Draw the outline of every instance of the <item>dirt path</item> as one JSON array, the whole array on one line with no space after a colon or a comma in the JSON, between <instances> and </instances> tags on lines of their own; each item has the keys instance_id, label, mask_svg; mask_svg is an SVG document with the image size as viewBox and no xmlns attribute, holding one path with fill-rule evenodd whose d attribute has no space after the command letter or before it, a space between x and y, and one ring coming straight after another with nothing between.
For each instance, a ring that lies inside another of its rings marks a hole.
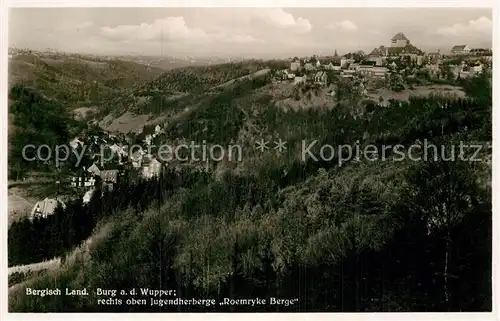
<instances>
[{"instance_id":1,"label":"dirt path","mask_svg":"<svg viewBox=\"0 0 500 321\"><path fill-rule=\"evenodd\" d=\"M209 89L210 90L215 90L215 89L228 87L230 85L234 83L238 80L242 80L255 78L261 76L262 76L270 72L270 69L262 69L255 72L255 73L236 78L230 80L225 82L225 83L215 86Z\"/></svg>"},{"instance_id":2,"label":"dirt path","mask_svg":"<svg viewBox=\"0 0 500 321\"><path fill-rule=\"evenodd\" d=\"M10 275L14 273L19 273L36 272L41 270L54 269L58 268L61 264L61 259L58 257L51 260L40 262L24 265L13 266L8 268L8 275Z\"/></svg>"}]
</instances>

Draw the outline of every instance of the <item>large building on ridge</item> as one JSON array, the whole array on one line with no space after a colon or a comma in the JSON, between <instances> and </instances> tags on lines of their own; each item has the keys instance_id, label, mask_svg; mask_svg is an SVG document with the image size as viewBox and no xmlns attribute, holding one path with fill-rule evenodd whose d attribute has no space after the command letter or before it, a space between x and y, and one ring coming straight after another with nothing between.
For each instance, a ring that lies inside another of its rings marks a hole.
<instances>
[{"instance_id":1,"label":"large building on ridge","mask_svg":"<svg viewBox=\"0 0 500 321\"><path fill-rule=\"evenodd\" d=\"M391 45L387 47L383 45L373 49L369 56L371 58L383 58L405 56L409 56L415 59L419 56L423 56L423 51L411 44L410 40L406 37L403 33L399 32L391 38L390 44Z\"/></svg>"}]
</instances>

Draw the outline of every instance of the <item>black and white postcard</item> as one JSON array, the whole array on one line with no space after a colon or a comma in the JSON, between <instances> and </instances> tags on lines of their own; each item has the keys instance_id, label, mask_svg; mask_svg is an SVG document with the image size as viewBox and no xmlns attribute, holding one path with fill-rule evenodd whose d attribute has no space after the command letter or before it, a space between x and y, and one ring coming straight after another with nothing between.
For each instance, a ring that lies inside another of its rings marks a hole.
<instances>
[{"instance_id":1,"label":"black and white postcard","mask_svg":"<svg viewBox=\"0 0 500 321\"><path fill-rule=\"evenodd\" d=\"M309 312L489 312L493 311L492 118L494 65L493 2L490 7L376 7L283 6L279 7L227 7L221 7L118 7L8 7L8 42L2 48L7 70L5 92L6 174L8 209L5 224L8 271L8 309L9 313L106 312L190 313Z\"/></svg>"}]
</instances>

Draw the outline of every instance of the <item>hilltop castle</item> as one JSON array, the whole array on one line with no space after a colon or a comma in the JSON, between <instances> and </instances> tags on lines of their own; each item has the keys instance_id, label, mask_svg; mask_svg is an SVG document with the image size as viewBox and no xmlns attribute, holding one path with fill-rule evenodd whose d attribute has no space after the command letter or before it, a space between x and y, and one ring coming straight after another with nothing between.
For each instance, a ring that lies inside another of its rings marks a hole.
<instances>
[{"instance_id":1,"label":"hilltop castle","mask_svg":"<svg viewBox=\"0 0 500 321\"><path fill-rule=\"evenodd\" d=\"M386 58L388 57L409 56L413 58L423 55L423 51L411 44L410 40L401 32L397 32L391 39L389 48L382 45L377 48L373 49L369 56L372 57L382 57Z\"/></svg>"}]
</instances>

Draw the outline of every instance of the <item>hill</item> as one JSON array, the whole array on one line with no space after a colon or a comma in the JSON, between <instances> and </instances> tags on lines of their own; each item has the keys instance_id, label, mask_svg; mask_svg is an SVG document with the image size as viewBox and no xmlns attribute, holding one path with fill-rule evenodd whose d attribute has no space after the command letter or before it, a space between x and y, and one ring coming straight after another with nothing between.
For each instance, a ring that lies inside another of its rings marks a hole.
<instances>
[{"instance_id":1,"label":"hill","mask_svg":"<svg viewBox=\"0 0 500 321\"><path fill-rule=\"evenodd\" d=\"M20 83L37 89L46 96L68 104L70 108L90 106L100 103L127 89L135 87L150 81L162 73L162 69L148 67L138 63L87 57L77 55L24 53L16 55L9 60L9 87Z\"/></svg>"},{"instance_id":2,"label":"hill","mask_svg":"<svg viewBox=\"0 0 500 321\"><path fill-rule=\"evenodd\" d=\"M108 130L120 132L139 131L146 125L164 123L173 117L177 117L187 110L194 109L202 103L209 96L216 95L229 86L233 86L238 82L260 78L266 74L272 68L284 67L285 61L270 61L250 60L237 63L229 63L211 66L199 67L189 67L174 69L165 72L150 82L113 99L100 106L97 118L101 119L101 127Z\"/></svg>"}]
</instances>

